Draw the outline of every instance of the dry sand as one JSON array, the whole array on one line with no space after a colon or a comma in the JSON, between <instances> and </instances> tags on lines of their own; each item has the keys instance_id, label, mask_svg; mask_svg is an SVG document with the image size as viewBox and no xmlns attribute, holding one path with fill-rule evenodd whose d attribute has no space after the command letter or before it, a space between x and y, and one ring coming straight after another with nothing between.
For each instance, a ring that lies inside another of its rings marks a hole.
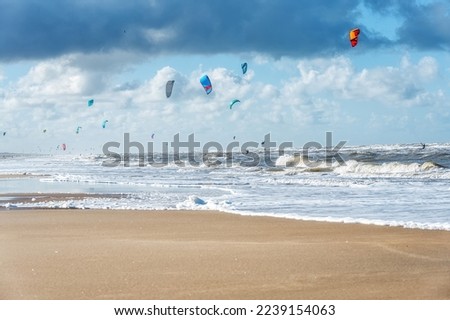
<instances>
[{"instance_id":1,"label":"dry sand","mask_svg":"<svg viewBox=\"0 0 450 320\"><path fill-rule=\"evenodd\" d=\"M212 212L175 211L38 210L0 210L0 299L450 299L450 231L427 231L389 227L300 221L263 217L252 217Z\"/></svg>"}]
</instances>

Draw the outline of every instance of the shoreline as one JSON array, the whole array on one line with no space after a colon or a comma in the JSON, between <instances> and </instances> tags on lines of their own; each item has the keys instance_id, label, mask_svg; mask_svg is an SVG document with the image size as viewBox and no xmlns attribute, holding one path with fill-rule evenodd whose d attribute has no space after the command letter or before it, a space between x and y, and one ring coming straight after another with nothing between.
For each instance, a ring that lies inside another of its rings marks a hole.
<instances>
[{"instance_id":1,"label":"shoreline","mask_svg":"<svg viewBox=\"0 0 450 320\"><path fill-rule=\"evenodd\" d=\"M105 198L109 199L110 198L118 199L122 197L126 197L126 194L112 193L91 193L93 194L85 193L76 193L72 192L62 193L52 193L44 192L40 193L0 193L0 211L5 210L33 210L38 209L42 210L51 209L76 209L85 210L81 208L64 208L40 207L25 207L27 206L19 207L14 206L10 207L3 207L7 204L13 205L18 204L40 202L66 201L71 200L82 200L90 198L96 198L100 199Z\"/></svg>"},{"instance_id":2,"label":"shoreline","mask_svg":"<svg viewBox=\"0 0 450 320\"><path fill-rule=\"evenodd\" d=\"M31 173L24 172L22 173L11 173L3 174L5 173L0 174L0 179L15 179L26 178L43 177L48 175L35 175Z\"/></svg>"},{"instance_id":3,"label":"shoreline","mask_svg":"<svg viewBox=\"0 0 450 320\"><path fill-rule=\"evenodd\" d=\"M110 210L115 211L119 210L140 211L147 211L151 212L156 211L214 211L216 210L176 209L174 208L160 209L124 208L97 208L73 206L16 206L16 204L21 204L46 203L62 201L81 201L87 199L116 199L125 198L129 195L125 193L88 193L82 192L78 193L70 192L63 192L59 193L49 192L31 192L19 193L15 192L13 193L0 193L0 211L11 210L64 210L68 209L75 210ZM280 219L284 219L307 222L318 222L344 224L358 224L372 226L378 226L394 228L401 228L418 230L437 231L441 231L450 232L449 228L424 226L424 223L412 222L402 224L386 221L382 223L370 220L362 222L357 219L340 219L332 220L296 217L294 216L279 216L264 214L247 214L238 212L226 211L216 211L227 214L238 215L253 217L266 217Z\"/></svg>"},{"instance_id":4,"label":"shoreline","mask_svg":"<svg viewBox=\"0 0 450 320\"><path fill-rule=\"evenodd\" d=\"M0 238L3 244L0 248L0 299L283 299L450 299L450 233L446 231L413 229L357 224L306 221L268 217L247 216L211 211L172 211L35 209L31 210L16 209L0 211Z\"/></svg>"}]
</instances>

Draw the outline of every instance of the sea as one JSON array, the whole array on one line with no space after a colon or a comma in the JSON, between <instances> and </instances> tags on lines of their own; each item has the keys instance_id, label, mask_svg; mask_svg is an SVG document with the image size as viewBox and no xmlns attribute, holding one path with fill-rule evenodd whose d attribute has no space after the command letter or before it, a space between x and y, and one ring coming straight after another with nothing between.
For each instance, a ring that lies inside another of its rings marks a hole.
<instances>
[{"instance_id":1,"label":"sea","mask_svg":"<svg viewBox=\"0 0 450 320\"><path fill-rule=\"evenodd\" d=\"M345 146L335 153L325 148L310 149L306 155L303 150L293 148L281 150L257 148L248 153L195 153L137 155L73 154L62 152L55 154L22 154L0 153L0 202L0 209L29 208L49 208L112 209L151 210L216 210L235 214L345 223L355 223L450 231L450 144L435 143L424 146L417 144ZM94 196L81 199L42 201L37 196L31 201L22 202L12 201L17 195L26 193L38 194L57 193L86 193ZM24 175L24 178L6 178L11 175Z\"/></svg>"}]
</instances>

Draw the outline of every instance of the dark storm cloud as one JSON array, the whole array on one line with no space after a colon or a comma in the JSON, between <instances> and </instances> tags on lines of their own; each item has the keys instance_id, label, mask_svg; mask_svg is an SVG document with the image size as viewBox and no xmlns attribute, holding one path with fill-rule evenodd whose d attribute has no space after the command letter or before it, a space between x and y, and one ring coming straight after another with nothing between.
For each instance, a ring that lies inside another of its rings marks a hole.
<instances>
[{"instance_id":1,"label":"dark storm cloud","mask_svg":"<svg viewBox=\"0 0 450 320\"><path fill-rule=\"evenodd\" d=\"M372 10L384 14L391 14L396 16L403 21L402 25L396 30L398 38L397 44L406 45L410 47L422 50L450 50L450 4L448 0L444 1L438 0L421 4L411 0L365 0L364 4Z\"/></svg>"},{"instance_id":2,"label":"dark storm cloud","mask_svg":"<svg viewBox=\"0 0 450 320\"><path fill-rule=\"evenodd\" d=\"M399 28L398 33L401 42L408 45L422 49L450 50L450 5L447 1L446 3L441 2L421 6L405 5L400 6L400 11L405 19L404 24Z\"/></svg>"},{"instance_id":3,"label":"dark storm cloud","mask_svg":"<svg viewBox=\"0 0 450 320\"><path fill-rule=\"evenodd\" d=\"M193 1L177 0L88 1L82 0L37 1L33 0L2 0L0 4L0 60L9 60L47 58L74 52L92 53L97 52L106 52L117 49L151 54L174 53L234 53L254 51L274 56L295 56L300 57L333 54L349 49L347 30L356 26L365 28L355 22L359 19L357 8L362 0L294 0L197 0ZM417 17L421 23L431 27L441 24L448 25L449 16L441 12L436 18L431 5L426 10L404 1L365 1L372 10L396 10L397 14L405 17L405 24L400 28L401 42L422 48L429 41L412 20ZM365 49L391 44L387 39L366 29L361 36L365 42ZM435 47L442 48L449 44L448 28L434 38Z\"/></svg>"}]
</instances>

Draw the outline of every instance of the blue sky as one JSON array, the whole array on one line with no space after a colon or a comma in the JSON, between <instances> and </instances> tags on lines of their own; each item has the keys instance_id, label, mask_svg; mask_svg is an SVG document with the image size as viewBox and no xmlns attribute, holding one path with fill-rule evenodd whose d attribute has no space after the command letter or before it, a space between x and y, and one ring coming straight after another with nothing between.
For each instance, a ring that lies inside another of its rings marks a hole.
<instances>
[{"instance_id":1,"label":"blue sky","mask_svg":"<svg viewBox=\"0 0 450 320\"><path fill-rule=\"evenodd\" d=\"M164 141L171 142L177 133L186 139L193 132L199 142L216 141L225 144L235 139L241 142L261 141L268 132L277 143L288 141L301 148L308 140L325 144L325 132L332 131L335 142L345 140L350 145L387 144L450 141L450 5L448 1L377 0L293 1L247 0L202 0L70 1L2 0L0 4L0 129L0 152L53 152L57 144L66 143L70 153L99 152L104 143L110 141L123 142L123 133L130 133L131 139L144 144L151 140L157 146ZM361 29L359 44L351 49L347 32L355 26ZM203 74L208 74L213 84L213 93L206 95L198 80ZM165 96L165 82L175 79L173 94L168 100ZM228 103L235 98L242 102L229 111ZM239 65L248 62L249 71L243 76ZM87 108L87 99L96 99L93 108ZM100 126L104 119L110 120L105 130ZM83 128L79 134L74 133L79 125Z\"/></svg>"}]
</instances>

